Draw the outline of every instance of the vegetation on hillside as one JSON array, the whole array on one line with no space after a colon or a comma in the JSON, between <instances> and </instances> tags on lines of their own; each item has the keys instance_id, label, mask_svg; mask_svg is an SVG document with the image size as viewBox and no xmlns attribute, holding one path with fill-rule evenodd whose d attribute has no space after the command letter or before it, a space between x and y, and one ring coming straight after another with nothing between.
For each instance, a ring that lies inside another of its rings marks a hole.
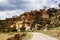
<instances>
[{"instance_id":1,"label":"vegetation on hillside","mask_svg":"<svg viewBox=\"0 0 60 40\"><path fill-rule=\"evenodd\" d=\"M46 9L34 10L34 11L26 12L20 15L20 16L17 16L18 17L6 18L6 20L0 20L0 33L2 31L2 32L7 32L7 31L16 31L16 27L13 28L10 28L11 25L17 23L18 21L22 21L23 19L24 23L26 23L27 20L27 24L31 24L31 30L38 29L38 30L44 30L45 29L49 30L49 29L55 28L55 27L60 27L60 9L56 9L56 8L50 8L46 10ZM37 24L39 24L38 26ZM35 26L36 24L37 26ZM41 25L39 26L39 25ZM60 6L59 6L60 7ZM11 30L10 30L11 29Z\"/></svg>"}]
</instances>

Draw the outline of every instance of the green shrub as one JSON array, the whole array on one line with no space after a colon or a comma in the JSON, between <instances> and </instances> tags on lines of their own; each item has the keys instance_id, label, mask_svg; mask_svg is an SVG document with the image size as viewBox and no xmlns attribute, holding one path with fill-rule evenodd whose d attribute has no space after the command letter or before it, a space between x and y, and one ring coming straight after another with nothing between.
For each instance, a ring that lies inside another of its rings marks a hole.
<instances>
[{"instance_id":1,"label":"green shrub","mask_svg":"<svg viewBox=\"0 0 60 40\"><path fill-rule=\"evenodd\" d=\"M16 28L11 28L9 29L8 27L9 32L17 32Z\"/></svg>"},{"instance_id":2,"label":"green shrub","mask_svg":"<svg viewBox=\"0 0 60 40\"><path fill-rule=\"evenodd\" d=\"M21 27L20 30L22 32L24 32L26 28L25 27Z\"/></svg>"}]
</instances>

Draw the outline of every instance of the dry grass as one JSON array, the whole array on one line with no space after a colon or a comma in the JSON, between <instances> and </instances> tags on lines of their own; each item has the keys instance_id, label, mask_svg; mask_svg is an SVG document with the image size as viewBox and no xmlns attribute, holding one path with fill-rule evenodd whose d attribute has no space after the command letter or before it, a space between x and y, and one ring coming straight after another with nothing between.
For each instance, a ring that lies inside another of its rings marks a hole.
<instances>
[{"instance_id":1,"label":"dry grass","mask_svg":"<svg viewBox=\"0 0 60 40\"><path fill-rule=\"evenodd\" d=\"M42 31L38 31L47 35L49 35L58 39L60 38L60 27L56 28L55 28L52 30Z\"/></svg>"},{"instance_id":2,"label":"dry grass","mask_svg":"<svg viewBox=\"0 0 60 40\"><path fill-rule=\"evenodd\" d=\"M23 40L30 40L32 38L32 34L27 34L26 36L21 39Z\"/></svg>"},{"instance_id":3,"label":"dry grass","mask_svg":"<svg viewBox=\"0 0 60 40\"><path fill-rule=\"evenodd\" d=\"M10 32L8 33L1 33L0 36L0 40L7 40L7 38L10 38L16 34L15 32ZM18 32L21 34L25 34L27 35L26 36L22 35L25 37L22 37L22 40L27 40L31 38L31 34L26 34L26 33L27 32Z\"/></svg>"},{"instance_id":4,"label":"dry grass","mask_svg":"<svg viewBox=\"0 0 60 40\"><path fill-rule=\"evenodd\" d=\"M3 33L1 34L0 35L0 40L8 40L6 39L10 37L14 35L11 35Z\"/></svg>"}]
</instances>

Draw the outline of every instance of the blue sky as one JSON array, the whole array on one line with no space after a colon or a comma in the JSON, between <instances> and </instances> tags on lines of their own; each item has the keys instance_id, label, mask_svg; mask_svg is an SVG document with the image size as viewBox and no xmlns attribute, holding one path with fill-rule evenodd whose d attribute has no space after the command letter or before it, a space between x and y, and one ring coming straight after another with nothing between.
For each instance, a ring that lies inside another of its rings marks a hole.
<instances>
[{"instance_id":1,"label":"blue sky","mask_svg":"<svg viewBox=\"0 0 60 40\"><path fill-rule=\"evenodd\" d=\"M35 10L35 9L40 10L38 9L43 9L45 5L48 9L50 7L59 8L58 5L60 2L60 0L0 0L0 19L2 19L9 18L15 15L18 15L26 11Z\"/></svg>"}]
</instances>

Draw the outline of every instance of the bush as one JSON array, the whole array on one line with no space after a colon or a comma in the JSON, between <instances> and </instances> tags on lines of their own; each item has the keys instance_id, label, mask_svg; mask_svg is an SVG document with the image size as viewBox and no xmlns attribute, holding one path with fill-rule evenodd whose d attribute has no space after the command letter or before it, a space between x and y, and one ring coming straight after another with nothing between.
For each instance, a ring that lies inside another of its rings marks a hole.
<instances>
[{"instance_id":1,"label":"bush","mask_svg":"<svg viewBox=\"0 0 60 40\"><path fill-rule=\"evenodd\" d=\"M17 32L16 28L8 28L9 32Z\"/></svg>"},{"instance_id":2,"label":"bush","mask_svg":"<svg viewBox=\"0 0 60 40\"><path fill-rule=\"evenodd\" d=\"M20 30L22 32L24 32L26 28L25 27L21 27Z\"/></svg>"},{"instance_id":3,"label":"bush","mask_svg":"<svg viewBox=\"0 0 60 40\"><path fill-rule=\"evenodd\" d=\"M22 40L23 37L26 36L27 33L25 32L17 34L16 34L13 36L7 39L8 40Z\"/></svg>"}]
</instances>

